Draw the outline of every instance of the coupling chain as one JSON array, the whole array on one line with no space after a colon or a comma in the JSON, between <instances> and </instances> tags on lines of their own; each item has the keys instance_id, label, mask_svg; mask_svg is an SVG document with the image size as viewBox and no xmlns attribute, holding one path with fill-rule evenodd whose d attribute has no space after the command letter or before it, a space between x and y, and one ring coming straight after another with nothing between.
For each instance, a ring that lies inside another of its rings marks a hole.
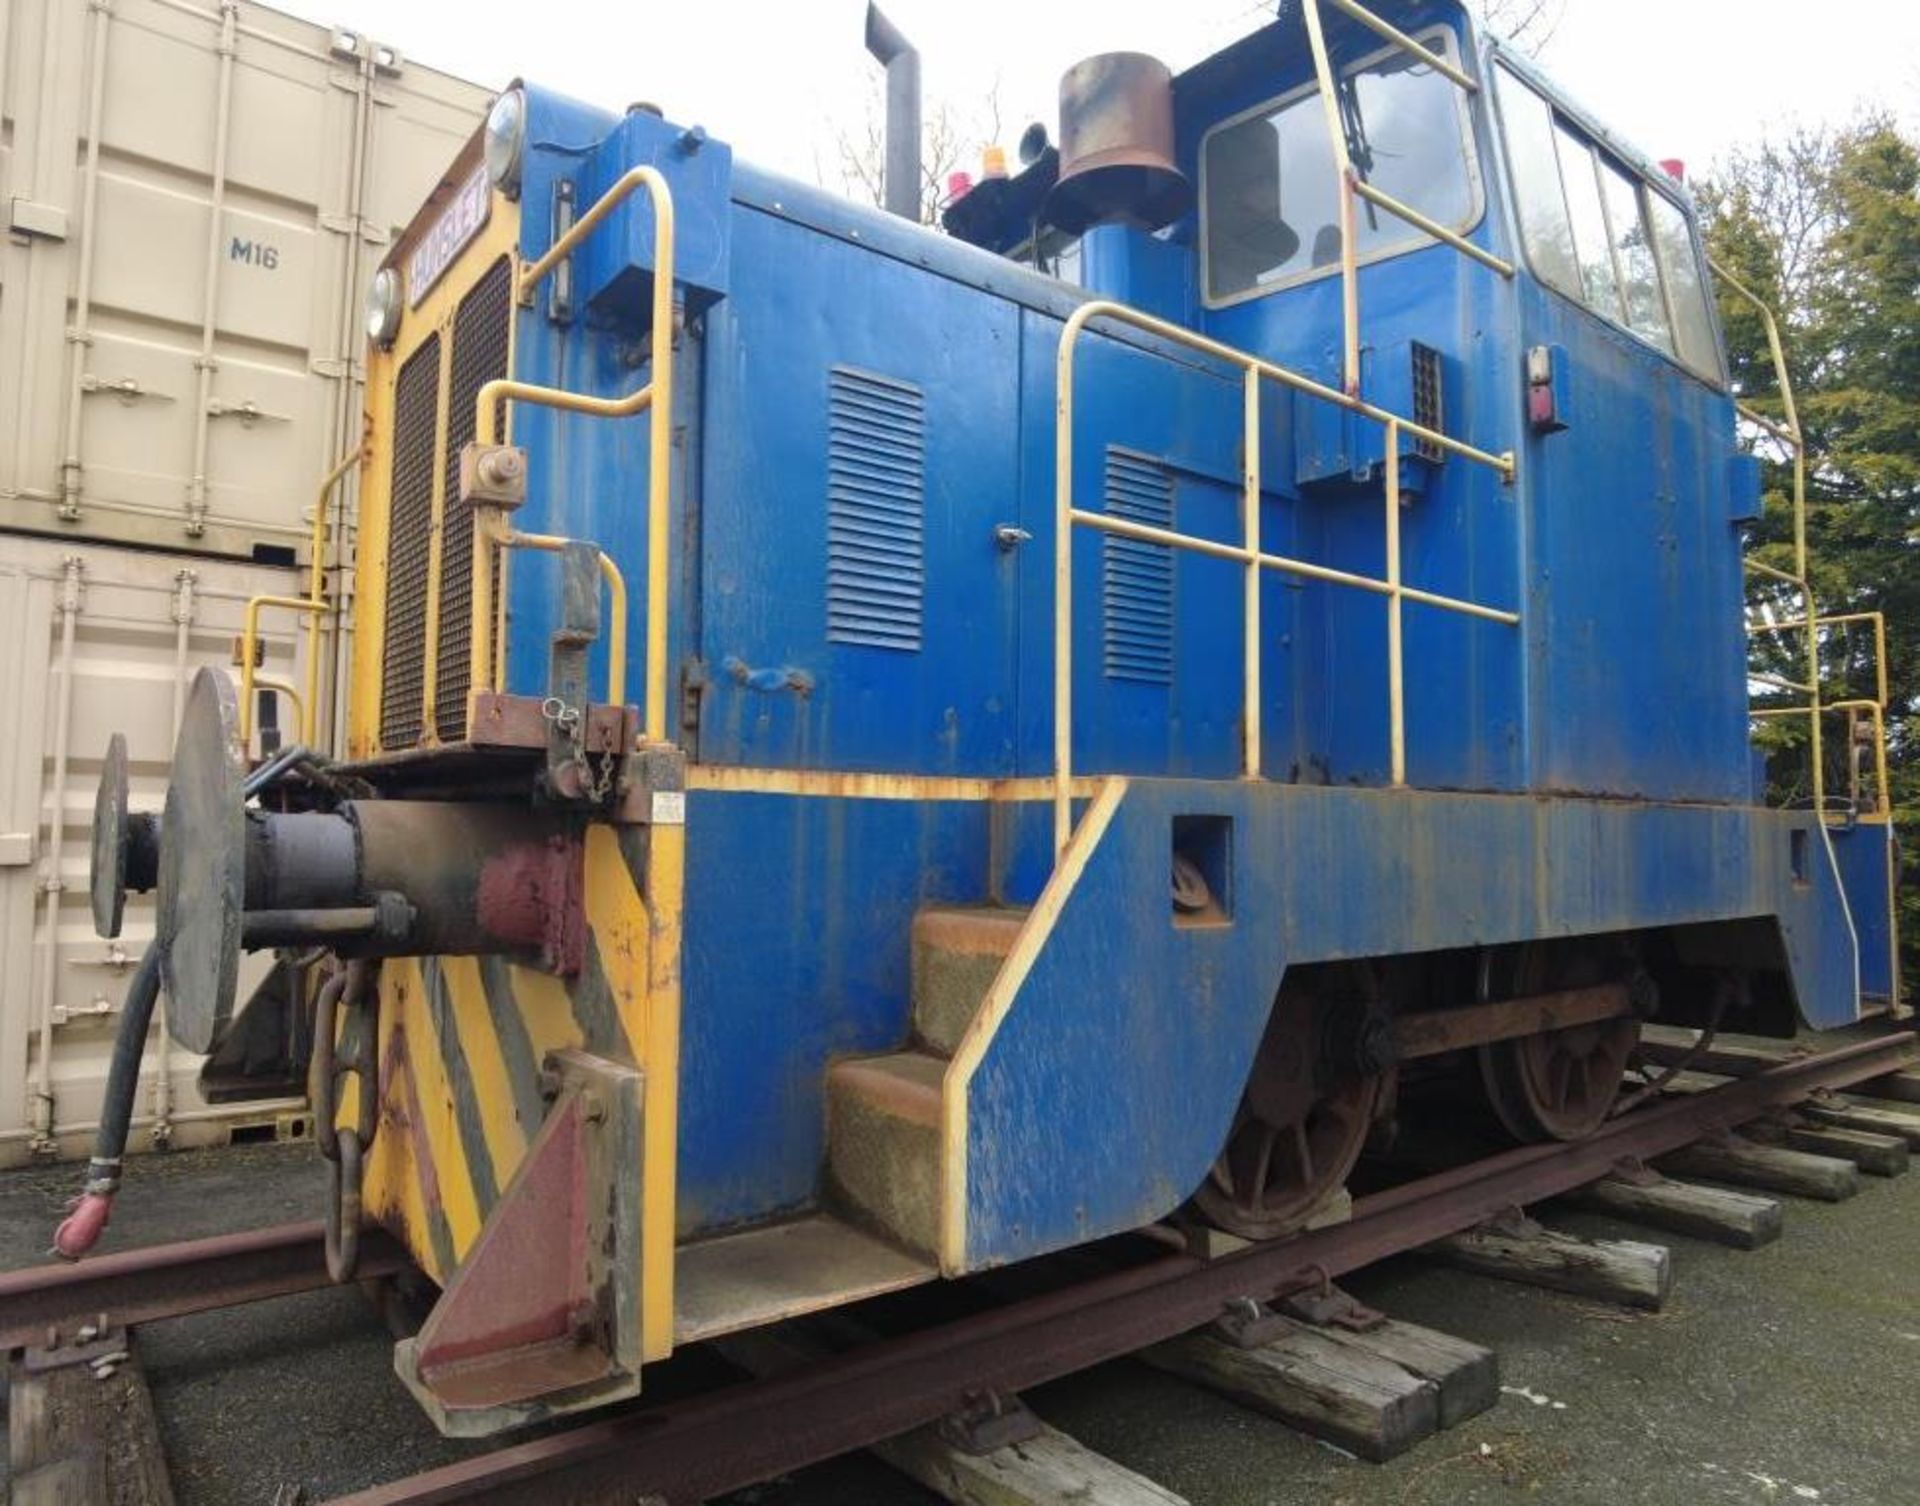
<instances>
[{"instance_id":1,"label":"coupling chain","mask_svg":"<svg viewBox=\"0 0 1920 1506\"><path fill-rule=\"evenodd\" d=\"M543 718L554 725L577 746L580 740L582 719L580 710L559 696L549 696L542 703L540 709Z\"/></svg>"},{"instance_id":2,"label":"coupling chain","mask_svg":"<svg viewBox=\"0 0 1920 1506\"><path fill-rule=\"evenodd\" d=\"M541 704L541 715L566 739L572 750L572 759L585 773L589 783L585 791L586 802L595 806L606 805L613 791L620 760L614 754L604 754L597 758L588 752L585 722L581 709L558 696L549 696Z\"/></svg>"},{"instance_id":3,"label":"coupling chain","mask_svg":"<svg viewBox=\"0 0 1920 1506\"><path fill-rule=\"evenodd\" d=\"M594 806L604 806L611 796L619 760L612 753L599 756L589 800Z\"/></svg>"},{"instance_id":4,"label":"coupling chain","mask_svg":"<svg viewBox=\"0 0 1920 1506\"><path fill-rule=\"evenodd\" d=\"M337 1283L352 1280L356 1268L361 1221L364 1157L377 1129L379 1100L377 1069L379 995L372 964L355 958L323 982L316 1004L310 1085L318 1147L330 1166L325 1223L326 1260L330 1277ZM343 1083L349 1075L357 1079L355 1123L342 1129L337 1123ZM349 1053L339 1050L342 1035L350 1039Z\"/></svg>"}]
</instances>

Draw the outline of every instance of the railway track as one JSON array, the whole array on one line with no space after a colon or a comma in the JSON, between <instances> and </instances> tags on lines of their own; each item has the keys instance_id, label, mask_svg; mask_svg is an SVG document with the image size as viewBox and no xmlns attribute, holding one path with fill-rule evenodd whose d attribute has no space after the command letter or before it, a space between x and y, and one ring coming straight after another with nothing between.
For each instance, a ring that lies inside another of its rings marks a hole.
<instances>
[{"instance_id":1,"label":"railway track","mask_svg":"<svg viewBox=\"0 0 1920 1506\"><path fill-rule=\"evenodd\" d=\"M1006 1396L1207 1324L1234 1306L1299 1291L1601 1178L1623 1161L1662 1156L1813 1096L1911 1067L1919 1059L1913 1035L1899 1033L1768 1066L1707 1092L1660 1099L1613 1120L1586 1141L1519 1148L1358 1199L1347 1222L1214 1259L1174 1252L900 1337L885 1338L775 1378L745 1382L679 1402L651 1405L537 1437L335 1500L334 1506L422 1506L443 1502L628 1502L654 1495L670 1503L696 1502L875 1443L958 1412L985 1392ZM43 1266L0 1276L0 1336L11 1349L67 1340L83 1324L130 1326L317 1288L327 1283L318 1224L302 1224L107 1256L74 1265ZM394 1274L406 1266L397 1246L371 1237L362 1260L368 1274Z\"/></svg>"}]
</instances>

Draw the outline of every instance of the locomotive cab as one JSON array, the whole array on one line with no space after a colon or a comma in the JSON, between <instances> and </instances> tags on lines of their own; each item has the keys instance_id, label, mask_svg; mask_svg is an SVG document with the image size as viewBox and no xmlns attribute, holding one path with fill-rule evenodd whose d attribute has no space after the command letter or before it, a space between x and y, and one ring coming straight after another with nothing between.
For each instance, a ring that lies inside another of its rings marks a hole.
<instances>
[{"instance_id":1,"label":"locomotive cab","mask_svg":"<svg viewBox=\"0 0 1920 1506\"><path fill-rule=\"evenodd\" d=\"M525 84L512 88L387 258L369 312L368 401L342 757L295 749L256 766L253 663L195 684L164 817L142 823L104 786L95 843L97 917L111 930L125 888L158 885L169 1024L186 1044L243 1061L254 1008L233 1008L238 951L281 948L294 996L314 1000L314 1102L335 1175L330 1255L351 1276L361 1220L385 1230L442 1292L397 1368L444 1430L480 1435L636 1394L644 1367L682 1344L1175 1219L1266 1240L1340 1214L1346 1175L1407 1082L1466 1080L1519 1139L1577 1139L1605 1120L1647 1017L1788 1030L1858 1017L1859 955L1828 810L1768 811L1752 799L1740 525L1754 506L1689 200L1442 1L1311 0L1181 77L1124 54L1069 73L1059 150L953 206L948 236L753 169L707 132L640 108L617 117Z\"/></svg>"}]
</instances>

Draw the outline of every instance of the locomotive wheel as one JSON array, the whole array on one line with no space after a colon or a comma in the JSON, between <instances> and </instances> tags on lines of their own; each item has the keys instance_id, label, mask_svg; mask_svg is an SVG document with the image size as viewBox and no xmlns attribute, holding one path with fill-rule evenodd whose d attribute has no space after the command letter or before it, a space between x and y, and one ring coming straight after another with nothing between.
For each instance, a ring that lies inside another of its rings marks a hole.
<instances>
[{"instance_id":1,"label":"locomotive wheel","mask_svg":"<svg viewBox=\"0 0 1920 1506\"><path fill-rule=\"evenodd\" d=\"M1193 1201L1203 1216L1216 1227L1249 1240L1269 1240L1298 1230L1324 1201L1340 1189L1361 1153L1373 1124L1385 1073L1329 1072L1324 1057L1326 1011L1366 1007L1351 1000L1336 1004L1294 994L1282 988L1226 1145Z\"/></svg>"},{"instance_id":2,"label":"locomotive wheel","mask_svg":"<svg viewBox=\"0 0 1920 1506\"><path fill-rule=\"evenodd\" d=\"M1505 1128L1521 1142L1575 1141L1601 1127L1618 1096L1628 1062L1640 1039L1641 1021L1632 1016L1490 1043L1478 1048L1480 1071L1491 1107ZM1601 981L1605 968L1597 957L1574 958L1558 970L1544 966L1544 954L1533 950L1521 959L1519 993L1587 986Z\"/></svg>"}]
</instances>

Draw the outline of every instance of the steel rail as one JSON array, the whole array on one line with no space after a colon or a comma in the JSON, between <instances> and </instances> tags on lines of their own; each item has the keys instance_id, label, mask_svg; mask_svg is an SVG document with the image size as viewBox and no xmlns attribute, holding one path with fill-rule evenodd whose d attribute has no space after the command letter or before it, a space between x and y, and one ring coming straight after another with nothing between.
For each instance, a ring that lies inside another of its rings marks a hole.
<instances>
[{"instance_id":1,"label":"steel rail","mask_svg":"<svg viewBox=\"0 0 1920 1506\"><path fill-rule=\"evenodd\" d=\"M1359 1200L1350 1221L1209 1263L1187 1255L1172 1255L945 1325L866 1346L794 1375L736 1385L697 1398L599 1420L336 1499L332 1506L431 1506L435 1503L624 1502L652 1493L685 1506L885 1439L944 1416L987 1388L1003 1393L1040 1384L1207 1323L1239 1298L1264 1298L1332 1278L1603 1176L1623 1158L1656 1156L1815 1092L1886 1073L1915 1061L1914 1037L1902 1033L1780 1065L1707 1094L1658 1102L1612 1122L1583 1142L1525 1147Z\"/></svg>"},{"instance_id":2,"label":"steel rail","mask_svg":"<svg viewBox=\"0 0 1920 1506\"><path fill-rule=\"evenodd\" d=\"M0 1274L0 1350L40 1346L81 1322L98 1322L102 1313L113 1325L132 1325L299 1293L332 1285L325 1266L322 1223L318 1220L100 1255L76 1262L43 1265ZM362 1234L359 1274L364 1277L393 1275L411 1265L402 1247L384 1232L369 1227Z\"/></svg>"},{"instance_id":3,"label":"steel rail","mask_svg":"<svg viewBox=\"0 0 1920 1506\"><path fill-rule=\"evenodd\" d=\"M336 1506L418 1506L457 1499L488 1502L628 1500L640 1485L689 1503L864 1446L944 1415L985 1387L1012 1390L1054 1379L1206 1322L1236 1298L1268 1296L1346 1272L1602 1176L1623 1157L1653 1157L1825 1088L1841 1087L1915 1064L1915 1036L1902 1032L1773 1066L1705 1094L1665 1100L1613 1121L1584 1142L1523 1147L1359 1200L1350 1222L1210 1263L1175 1255L842 1356L798 1376L736 1386L689 1401L604 1419L342 1498ZM40 1346L90 1320L135 1325L327 1287L321 1225L315 1220L0 1274L0 1348ZM405 1253L385 1232L370 1228L363 1233L362 1276L395 1275L409 1267Z\"/></svg>"}]
</instances>

